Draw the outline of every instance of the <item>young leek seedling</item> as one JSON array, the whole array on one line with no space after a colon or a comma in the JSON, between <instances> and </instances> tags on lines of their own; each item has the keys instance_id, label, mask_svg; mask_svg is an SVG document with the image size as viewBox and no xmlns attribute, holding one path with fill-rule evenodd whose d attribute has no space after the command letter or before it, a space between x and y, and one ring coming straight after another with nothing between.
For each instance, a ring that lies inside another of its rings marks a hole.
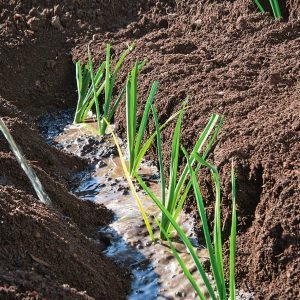
<instances>
[{"instance_id":1,"label":"young leek seedling","mask_svg":"<svg viewBox=\"0 0 300 300\"><path fill-rule=\"evenodd\" d=\"M118 74L127 56L134 48L136 44L133 43L123 52L116 64L114 71L112 73L111 54L111 48L110 44L107 44L106 49L106 59L100 66L96 73L90 71L94 69L90 52L88 49L88 64L81 68L80 60L76 64L76 77L78 97L77 105L74 119L74 123L81 123L86 121L89 112L95 104L97 112L97 105L101 114L99 132L101 135L105 133L106 125L102 118L104 117L111 122L113 118L116 110L125 92L125 88L122 89L114 102L113 101L113 93ZM99 98L103 94L103 100ZM92 76L94 80L92 82ZM99 103L97 104L97 99Z\"/></svg>"},{"instance_id":2,"label":"young leek seedling","mask_svg":"<svg viewBox=\"0 0 300 300\"><path fill-rule=\"evenodd\" d=\"M162 146L160 132L161 130L158 121L158 117L154 105L152 108L156 127L157 147L162 188L161 201L166 208L176 221L182 209L183 205L192 184L190 179L188 182L189 169L187 164L180 175L178 174L179 152L179 148L181 125L184 110L186 109L186 103L184 103L181 110L179 111L178 118L172 140L172 147L171 160L169 172L169 182L168 187L165 181L165 174L164 176L165 169L162 160ZM223 119L216 115L213 115L198 139L192 151L200 154L203 150L202 158L206 158L216 138L221 126ZM161 223L162 227L168 234L170 237L173 227L172 225L163 213ZM191 165L198 162L192 156L188 159ZM219 122L215 130L210 139L209 138L219 119ZM198 164L195 171L196 173L200 170L201 166ZM161 237L165 238L163 232L161 232ZM203 148L205 144L207 148ZM148 195L152 198L151 194Z\"/></svg>"}]
</instances>

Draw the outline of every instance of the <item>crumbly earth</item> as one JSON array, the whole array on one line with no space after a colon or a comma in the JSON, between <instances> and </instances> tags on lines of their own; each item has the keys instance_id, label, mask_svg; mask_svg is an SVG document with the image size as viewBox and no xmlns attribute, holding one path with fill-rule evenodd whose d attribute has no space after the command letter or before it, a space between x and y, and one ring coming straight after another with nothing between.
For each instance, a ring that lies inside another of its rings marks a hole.
<instances>
[{"instance_id":1,"label":"crumbly earth","mask_svg":"<svg viewBox=\"0 0 300 300\"><path fill-rule=\"evenodd\" d=\"M254 291L256 299L296 299L300 298L299 281L300 248L299 171L300 53L300 5L298 0L286 0L285 21L274 21L269 14L261 15L251 0L221 1L201 0L166 0L104 1L100 0L24 1L1 1L0 9L0 116L5 118L17 141L36 170L54 203L55 211L40 205L25 177L17 165L2 137L0 145L0 190L1 216L19 226L9 227L1 225L1 267L0 272L1 295L14 295L20 298L38 289L39 295L57 298L54 293L75 296L61 286L65 283L75 288L76 297L82 297L78 291L86 290L89 296L105 299L124 298L129 284L119 275L125 272L112 266L83 236L92 234L93 228L107 222L110 215L104 208L81 202L67 193L71 171L83 170L84 162L45 145L35 129L35 120L43 113L74 106L76 101L73 60L86 60L86 44L90 42L96 65L104 59L105 42L111 42L116 55L122 52L130 41L136 40L137 47L132 53L120 78L124 79L135 60L147 57L149 61L141 73L139 84L140 104L145 103L150 84L156 78L161 84L155 101L161 122L178 109L182 100L188 95L191 108L186 112L183 127L182 142L189 150L212 113L224 114L225 120L217 144L209 158L220 170L224 195L223 209L224 227L227 233L230 217L230 161L234 161L237 175L238 193L237 285L247 291ZM45 251L51 240L55 246L67 240L69 245L82 245L76 272L69 272L70 266L75 268L69 247L58 246L66 258L55 265L55 249ZM164 160L168 164L173 124L164 130ZM208 174L204 174L203 193L209 207L213 198L212 185ZM123 102L115 118L119 133L124 135L125 119ZM34 230L40 231L42 235L48 233L49 241L39 243L30 226L37 226ZM43 268L39 273L41 285L28 279L33 268ZM197 217L197 211L194 201L190 199L185 208ZM18 240L8 239L9 243L3 246L2 235L10 236L12 227ZM30 252L32 246L41 247L39 251ZM76 273L86 278L79 282ZM106 272L92 272L99 267ZM42 288L46 281L49 289ZM13 240L18 247L11 247ZM86 208L87 214L79 213ZM154 149L149 157L154 158ZM4 267L9 266L9 273Z\"/></svg>"},{"instance_id":2,"label":"crumbly earth","mask_svg":"<svg viewBox=\"0 0 300 300\"><path fill-rule=\"evenodd\" d=\"M191 108L186 112L181 143L190 150L212 113L218 113L226 117L216 146L209 159L220 169L224 193L223 214L226 233L228 233L230 216L230 160L234 160L237 176L238 190L237 194L239 229L237 248L237 266L238 286L246 290L254 291L257 299L297 299L299 295L299 265L300 261L299 236L299 152L300 72L299 57L300 53L299 42L300 25L299 20L299 3L290 2L286 13L290 16L288 22L275 22L272 18L254 12L254 6L246 1L190 1L182 2L176 1L177 6L171 5L165 8L158 5L137 22L117 31L112 37L99 39L93 43L95 56L101 50L98 61L103 58L104 43L113 40L114 47L119 52L126 47L127 41L136 40L137 46L131 57L131 67L135 61L147 57L149 62L141 73L139 84L141 103L145 103L151 82L155 79L159 80L160 88L155 101L161 123L170 115L179 109L181 101L188 95ZM212 211L213 188L209 174L204 174L203 192L209 208L208 213L213 221ZM174 124L164 130L164 161L169 164L171 140ZM117 112L116 123L120 134L124 133L126 120L122 108ZM198 214L195 202L191 198L186 209L195 215L196 219ZM74 50L75 57L82 57L82 45ZM149 156L154 159L155 154ZM158 13L162 9L164 13Z\"/></svg>"}]
</instances>

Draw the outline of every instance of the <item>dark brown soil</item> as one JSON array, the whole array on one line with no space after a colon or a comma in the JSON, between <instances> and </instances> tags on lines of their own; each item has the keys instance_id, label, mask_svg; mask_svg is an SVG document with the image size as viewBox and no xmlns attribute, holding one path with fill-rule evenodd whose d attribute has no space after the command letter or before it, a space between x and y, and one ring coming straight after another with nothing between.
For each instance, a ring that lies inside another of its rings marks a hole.
<instances>
[{"instance_id":1,"label":"dark brown soil","mask_svg":"<svg viewBox=\"0 0 300 300\"><path fill-rule=\"evenodd\" d=\"M69 220L56 209L47 207L38 202L36 198L14 187L1 187L0 202L1 220L0 231L1 243L0 260L1 258L0 273L1 282L0 299L26 299L41 299L45 297L49 299L89 299L93 296L98 299L123 299L128 287L126 276L120 274L120 270L104 257L98 248L87 239L73 222ZM114 289L110 290L110 285L114 283Z\"/></svg>"},{"instance_id":2,"label":"dark brown soil","mask_svg":"<svg viewBox=\"0 0 300 300\"><path fill-rule=\"evenodd\" d=\"M141 101L145 102L150 83L155 79L160 80L160 89L156 98L156 105L162 122L172 113L179 109L180 103L188 94L191 108L187 113L183 128L182 142L189 150L212 113L224 114L225 122L216 147L210 159L220 169L224 191L225 189L223 215L229 225L230 192L229 169L231 158L235 163L238 186L238 213L239 225L237 274L239 287L255 292L257 299L297 299L299 295L299 270L296 266L300 264L299 233L299 111L300 89L299 78L300 72L299 57L300 53L299 42L300 25L299 20L299 4L288 2L289 21L283 22L276 22L269 16L254 13L254 6L248 2L238 1L231 3L227 1L188 1L187 3L169 7L164 15L157 13L157 8L153 9L136 23L128 25L126 29L120 30L108 39L99 39L94 44L94 52L104 49L103 41L113 40L115 49L125 49L125 42L136 39L137 47L131 57L131 66L136 59L149 58L149 63L142 72L140 83ZM169 126L164 132L165 161L168 162L173 126ZM125 117L121 108L116 117L119 133L123 134L125 127ZM209 202L212 197L212 183L206 178L206 195ZM197 217L196 205L192 201L188 208ZM83 52L75 50L75 58Z\"/></svg>"},{"instance_id":3,"label":"dark brown soil","mask_svg":"<svg viewBox=\"0 0 300 300\"><path fill-rule=\"evenodd\" d=\"M47 145L36 129L36 121L41 114L72 106L76 99L73 66L69 52L72 47L69 36L73 39L86 34L86 30L79 27L73 28L77 18L72 17L71 31L61 30L53 27L50 23L53 13L54 1L29 1L25 3L20 1L0 1L0 112L16 141L35 170L52 202L54 207L47 207L39 202L27 178L10 151L4 137L0 134L0 271L0 299L93 299L125 299L130 287L129 277L126 270L116 266L101 253L102 245L98 246L88 238L96 238L97 227L110 223L113 213L102 206L89 202L83 202L68 192L70 186L77 183L70 182L74 172L82 171L87 165L85 161L62 152ZM30 20L29 13L37 16L48 7L52 9L46 19L41 16L37 30L33 30L25 23ZM72 12L72 0L62 10ZM40 12L32 9L39 6Z\"/></svg>"},{"instance_id":4,"label":"dark brown soil","mask_svg":"<svg viewBox=\"0 0 300 300\"><path fill-rule=\"evenodd\" d=\"M237 284L246 291L254 291L256 299L296 299L300 298L299 281L300 252L299 172L300 52L300 6L297 0L282 1L287 4L286 19L280 22L274 21L270 15L261 15L251 0L223 1L196 0L180 1L128 1L84 1L67 0L61 1L8 1L0 9L0 116L5 116L17 140L40 176L55 204L56 210L46 208L38 203L25 177L1 138L0 151L0 175L6 180L1 188L1 196L26 199L17 213L33 220L40 211L48 212L35 223L41 233L49 230L54 245L58 245L56 233L63 238L80 245L82 269L77 266L78 273L69 271L71 253L60 246L67 259L51 270L27 256L19 262L13 258L6 262L10 267L10 280L0 274L0 284L16 285L18 292L35 289L33 284L25 288L16 269L27 275L33 262L47 271L41 275L43 283L49 275L47 292L39 285L41 295L50 295L55 290L61 296L61 284L67 283L79 290L87 290L89 295L100 296L119 274L79 233L90 234L93 228L108 221L104 209L85 206L89 213L80 215L84 205L66 192L70 171L83 169L83 162L46 146L35 131L33 122L39 114L59 108L74 106L76 100L72 60L86 59L86 44L93 39L91 47L97 64L103 56L105 42L111 42L116 53L120 53L130 41L136 40L138 46L130 56L130 62L147 57L149 62L141 73L139 89L141 102L145 102L150 83L155 79L160 80L160 88L155 100L161 122L178 109L182 100L188 95L191 108L187 111L183 129L182 142L189 150L212 113L225 114L225 122L217 144L209 159L220 169L224 191L223 217L229 221L230 195L229 169L231 158L235 163L238 186L238 210L239 230L237 248ZM17 238L24 231L24 238L15 241L31 254L52 266L55 250L49 251L43 243L41 252L30 252L31 245L38 243L32 238L32 231L21 225L15 228ZM164 131L164 159L168 163L172 126ZM119 288L109 289L112 299L124 297L127 285L119 279ZM121 106L116 117L119 134L124 133L125 115ZM212 194L210 180L207 176L205 193L209 203ZM3 210L9 219L15 200L10 208L4 200ZM66 225L59 230L64 221L61 214L67 215L74 226ZM107 272L92 272L88 266L98 266ZM191 199L188 208L197 217L195 205ZM21 258L15 247L8 251ZM76 274L80 273L84 279L79 283ZM32 210L31 202L40 208L36 211ZM103 217L89 218L91 212ZM110 272L111 278L100 277ZM51 218L56 226L48 225ZM0 234L11 234L5 226L5 233ZM88 220L77 218L86 215Z\"/></svg>"},{"instance_id":5,"label":"dark brown soil","mask_svg":"<svg viewBox=\"0 0 300 300\"><path fill-rule=\"evenodd\" d=\"M35 170L52 202L54 207L47 207L39 202L25 174L10 151L4 138L0 135L0 208L1 212L0 233L0 266L0 299L23 299L27 297L55 299L124 299L129 289L129 281L125 271L118 268L102 255L100 248L86 238L95 236L97 228L108 224L112 218L112 213L102 206L96 205L91 202L83 202L68 192L72 173L82 170L87 166L85 162L75 157L68 155L48 146L34 129L30 128L26 121L26 116L22 119L22 113L4 100L1 100L0 115L5 121L16 141ZM115 285L115 290L108 293L110 285Z\"/></svg>"}]
</instances>

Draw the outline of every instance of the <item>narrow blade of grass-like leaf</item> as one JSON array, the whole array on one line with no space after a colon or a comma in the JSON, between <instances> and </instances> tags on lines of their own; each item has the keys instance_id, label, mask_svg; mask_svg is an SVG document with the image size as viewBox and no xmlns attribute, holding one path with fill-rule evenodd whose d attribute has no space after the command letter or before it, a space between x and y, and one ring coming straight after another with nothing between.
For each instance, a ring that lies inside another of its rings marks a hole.
<instances>
[{"instance_id":1,"label":"narrow blade of grass-like leaf","mask_svg":"<svg viewBox=\"0 0 300 300\"><path fill-rule=\"evenodd\" d=\"M219 116L214 114L213 114L210 119L205 128L201 134L195 145L193 149L193 152L200 153L201 150L206 141L210 135L215 125L219 118ZM176 185L175 192L174 190L173 197L173 202L172 215L177 214L176 209L180 210L181 208L177 206L180 201L180 200L179 198L183 188L189 172L188 165L186 165ZM170 224L167 224L167 228L165 228L167 232L171 233L172 232L172 228ZM213 135L212 139L208 145L208 147L210 147L214 140L216 136L217 135ZM195 161L196 160L192 157L191 156L190 161L191 165L193 165ZM188 189L190 189L192 183L188 183ZM181 200L181 206L182 207L183 204ZM221 126L222 122L221 124L218 124Z\"/></svg>"},{"instance_id":2,"label":"narrow blade of grass-like leaf","mask_svg":"<svg viewBox=\"0 0 300 300\"><path fill-rule=\"evenodd\" d=\"M93 96L92 100L88 101L87 102L85 106L82 118L82 121L85 122L88 115L88 114L93 106L95 102L94 99L95 99ZM103 83L97 91L96 94L96 95L98 98L103 91L104 91L105 87L105 80Z\"/></svg>"},{"instance_id":3,"label":"narrow blade of grass-like leaf","mask_svg":"<svg viewBox=\"0 0 300 300\"><path fill-rule=\"evenodd\" d=\"M212 173L213 180L215 184L215 195L216 199L215 208L214 231L214 241L215 255L217 267L222 286L222 290L219 290L220 295L220 299L226 299L226 286L224 274L223 258L222 249L221 226L221 192L219 176L216 167L206 161L197 153L192 153L192 156L199 162L210 169Z\"/></svg>"},{"instance_id":4,"label":"narrow blade of grass-like leaf","mask_svg":"<svg viewBox=\"0 0 300 300\"><path fill-rule=\"evenodd\" d=\"M274 16L276 19L280 19L282 16L279 4L277 0L269 0L269 1L271 5Z\"/></svg>"},{"instance_id":5,"label":"narrow blade of grass-like leaf","mask_svg":"<svg viewBox=\"0 0 300 300\"><path fill-rule=\"evenodd\" d=\"M105 71L106 69L105 78L105 97L103 113L105 117L107 116L109 105L109 98L111 85L110 84L110 63L111 65L110 58L110 51L111 47L110 44L107 44L106 55L106 64Z\"/></svg>"},{"instance_id":6,"label":"narrow blade of grass-like leaf","mask_svg":"<svg viewBox=\"0 0 300 300\"><path fill-rule=\"evenodd\" d=\"M85 122L86 119L88 114L94 103L93 91L93 87L92 84L89 88L89 83L91 79L90 77L90 73L88 71L86 67L85 66L86 73L87 74L82 77L84 77L82 89L82 94L85 95L80 106L80 112L79 110L80 118L80 122ZM94 79L96 89L99 84L103 76L105 66L105 62L104 61L98 70ZM98 93L96 97L99 97Z\"/></svg>"},{"instance_id":7,"label":"narrow blade of grass-like leaf","mask_svg":"<svg viewBox=\"0 0 300 300\"><path fill-rule=\"evenodd\" d=\"M182 194L177 202L175 211L173 215L174 219L177 220L181 211L182 211L183 206L189 191L192 186L192 182L190 178L187 186L185 188L183 194ZM207 145L203 155L203 159L206 159L212 147L221 128L224 118L223 116L222 116L210 140ZM197 175L201 168L201 164L198 164L198 165L195 170L195 175ZM170 226L168 232L170 235L173 229L172 226Z\"/></svg>"},{"instance_id":8,"label":"narrow blade of grass-like leaf","mask_svg":"<svg viewBox=\"0 0 300 300\"><path fill-rule=\"evenodd\" d=\"M138 68L138 64L136 61L135 66L131 72L127 82L126 91L126 110L127 120L126 118L127 124L127 140L129 156L129 170L130 174L132 174L134 163L135 158L134 153L134 145L136 133L136 113L137 91L137 78Z\"/></svg>"},{"instance_id":9,"label":"narrow blade of grass-like leaf","mask_svg":"<svg viewBox=\"0 0 300 300\"><path fill-rule=\"evenodd\" d=\"M138 71L139 71L149 62L147 61L149 60L145 59L141 62L139 62L138 67Z\"/></svg>"},{"instance_id":10,"label":"narrow blade of grass-like leaf","mask_svg":"<svg viewBox=\"0 0 300 300\"><path fill-rule=\"evenodd\" d=\"M76 76L77 88L79 92L82 90L82 70L80 61L77 61L76 66Z\"/></svg>"},{"instance_id":11,"label":"narrow blade of grass-like leaf","mask_svg":"<svg viewBox=\"0 0 300 300\"><path fill-rule=\"evenodd\" d=\"M103 110L103 117L108 118L108 113L110 105L112 92L113 85L111 81L111 76L110 72L111 68L111 56L110 52L111 48L110 44L107 44L106 53L106 58L105 77L105 92ZM104 135L105 133L106 128L106 124L103 119L101 122L100 133L100 135Z\"/></svg>"},{"instance_id":12,"label":"narrow blade of grass-like leaf","mask_svg":"<svg viewBox=\"0 0 300 300\"><path fill-rule=\"evenodd\" d=\"M265 13L265 11L259 0L254 0L259 9L261 13Z\"/></svg>"},{"instance_id":13,"label":"narrow blade of grass-like leaf","mask_svg":"<svg viewBox=\"0 0 300 300\"><path fill-rule=\"evenodd\" d=\"M195 152L200 153L200 152L202 148L209 136L219 118L219 116L215 114L213 114L210 119L194 147L193 152ZM175 192L176 200L177 201L179 195L182 189L184 183L187 177L189 170L187 165L186 165L180 177L176 186ZM193 165L195 160L194 158L191 158L190 162L192 166Z\"/></svg>"},{"instance_id":14,"label":"narrow blade of grass-like leaf","mask_svg":"<svg viewBox=\"0 0 300 300\"><path fill-rule=\"evenodd\" d=\"M209 256L213 273L215 279L217 290L219 294L220 299L224 299L225 295L223 293L223 286L225 283L224 274L222 274L222 270L218 264L216 244L214 248L211 241L208 223L201 191L195 174L193 169L190 163L190 159L188 154L186 150L182 147L182 151L184 152L187 162L191 179L192 181L195 194L199 213L201 219L203 231L207 248L209 253ZM210 166L204 161L201 157L201 162L206 166ZM197 153L197 160L199 156Z\"/></svg>"},{"instance_id":15,"label":"narrow blade of grass-like leaf","mask_svg":"<svg viewBox=\"0 0 300 300\"><path fill-rule=\"evenodd\" d=\"M166 183L165 179L163 162L162 155L162 147L161 136L159 126L160 128L159 123L157 113L155 108L153 104L152 107L152 111L153 113L156 130L157 142L157 147L159 166L160 173L161 189L161 197L162 203L165 207L165 199Z\"/></svg>"},{"instance_id":16,"label":"narrow blade of grass-like leaf","mask_svg":"<svg viewBox=\"0 0 300 300\"><path fill-rule=\"evenodd\" d=\"M210 140L207 145L205 150L202 156L204 160L205 159L206 159L210 152L213 145L214 144L217 137L223 124L224 120L224 116L221 116L221 117L217 126Z\"/></svg>"},{"instance_id":17,"label":"narrow blade of grass-like leaf","mask_svg":"<svg viewBox=\"0 0 300 300\"><path fill-rule=\"evenodd\" d=\"M184 192L180 198L180 199L177 204L175 211L173 214L174 219L177 220L181 211L182 211L183 207L185 201L187 196L190 189L190 187L189 187L185 189ZM169 229L168 234L171 235L173 228L170 224L168 231ZM190 179L190 182L192 186L192 181Z\"/></svg>"},{"instance_id":18,"label":"narrow blade of grass-like leaf","mask_svg":"<svg viewBox=\"0 0 300 300\"><path fill-rule=\"evenodd\" d=\"M156 136L156 130L146 141L139 152L135 160L132 174L133 174L134 177L137 172L138 168L141 163L143 158L145 155L145 154L151 145ZM185 110L188 108L186 107L182 108L182 109L175 113L165 121L166 122L162 124L159 129L161 131L172 121L179 115L181 110Z\"/></svg>"},{"instance_id":19,"label":"narrow blade of grass-like leaf","mask_svg":"<svg viewBox=\"0 0 300 300\"><path fill-rule=\"evenodd\" d=\"M134 146L136 134L136 130L137 122L136 118L137 106L137 85L138 67L138 63L136 63L131 75L131 84L130 88L131 96L131 119L132 117L131 127L133 140L132 141L132 152L134 158ZM132 172L133 164L134 163L132 160L130 168L130 172Z\"/></svg>"},{"instance_id":20,"label":"narrow blade of grass-like leaf","mask_svg":"<svg viewBox=\"0 0 300 300\"><path fill-rule=\"evenodd\" d=\"M126 88L126 116L127 136L127 144L129 159L129 163L133 156L133 142L134 138L133 135L132 130L131 103L132 99L131 94L131 82L130 77L127 81ZM130 171L130 167L129 165L129 169Z\"/></svg>"},{"instance_id":21,"label":"narrow blade of grass-like leaf","mask_svg":"<svg viewBox=\"0 0 300 300\"><path fill-rule=\"evenodd\" d=\"M148 122L149 116L149 112L155 96L158 86L158 81L155 81L152 86L146 103L142 118L141 123L140 122L138 133L136 139L135 148L135 152L134 157L136 158L139 152L141 143L144 137L145 130Z\"/></svg>"},{"instance_id":22,"label":"narrow blade of grass-like leaf","mask_svg":"<svg viewBox=\"0 0 300 300\"><path fill-rule=\"evenodd\" d=\"M118 96L118 97L115 102L109 114L108 119L109 123L111 121L119 104L122 99L123 95L124 95L126 90L126 85L121 91Z\"/></svg>"},{"instance_id":23,"label":"narrow blade of grass-like leaf","mask_svg":"<svg viewBox=\"0 0 300 300\"><path fill-rule=\"evenodd\" d=\"M182 109L181 112L178 117L173 135L172 143L171 156L170 168L169 177L168 193L167 202L167 209L172 215L176 203L175 202L176 200L175 195L175 191L177 179L178 165L179 154L180 142L181 124L182 122L183 111ZM168 230L169 222L167 218L163 215L162 216L162 226L167 232ZM162 239L165 236L161 235Z\"/></svg>"},{"instance_id":24,"label":"narrow blade of grass-like leaf","mask_svg":"<svg viewBox=\"0 0 300 300\"><path fill-rule=\"evenodd\" d=\"M187 279L188 279L201 300L206 300L205 296L204 295L200 289L197 283L188 269L186 265L178 253L172 242L168 236L168 235L156 217L155 220L160 229L166 238L175 257L182 269Z\"/></svg>"},{"instance_id":25,"label":"narrow blade of grass-like leaf","mask_svg":"<svg viewBox=\"0 0 300 300\"><path fill-rule=\"evenodd\" d=\"M82 89L83 91L87 91L88 89L91 78L90 79L90 74L88 66L88 64L85 64L83 68L82 85Z\"/></svg>"},{"instance_id":26,"label":"narrow blade of grass-like leaf","mask_svg":"<svg viewBox=\"0 0 300 300\"><path fill-rule=\"evenodd\" d=\"M75 123L79 123L83 121L82 118L83 112L86 105L87 99L91 98L92 90L92 85L89 89L89 86L91 79L90 73L87 65L84 65L83 70L83 72L80 66L80 62L77 62L76 69L76 75L77 85L78 97L77 108L75 113L75 117L74 119ZM79 87L78 85L79 82Z\"/></svg>"},{"instance_id":27,"label":"narrow blade of grass-like leaf","mask_svg":"<svg viewBox=\"0 0 300 300\"><path fill-rule=\"evenodd\" d=\"M90 51L90 49L88 46L88 54L89 66L91 78L93 90L94 97L94 101L96 106L96 110L97 118L98 128L100 131L101 121L101 114L99 105L98 98L96 94L96 88L94 80L94 73L92 59Z\"/></svg>"},{"instance_id":28,"label":"narrow blade of grass-like leaf","mask_svg":"<svg viewBox=\"0 0 300 300\"><path fill-rule=\"evenodd\" d=\"M192 181L190 178L189 181L182 194L176 202L176 206L175 211L173 214L174 219L177 220L181 212L189 191L192 186ZM203 155L202 157L205 159L207 157L218 134L222 125L224 119L223 116L222 116L210 140L207 145ZM202 166L199 162L198 165L195 169L194 172L196 177ZM168 234L171 235L173 228L171 224L168 229Z\"/></svg>"},{"instance_id":29,"label":"narrow blade of grass-like leaf","mask_svg":"<svg viewBox=\"0 0 300 300\"><path fill-rule=\"evenodd\" d=\"M127 50L124 51L119 59L116 64L115 70L114 70L112 78L114 82L120 69L124 61L127 56L135 47L135 43L132 43L132 44L128 46Z\"/></svg>"},{"instance_id":30,"label":"narrow blade of grass-like leaf","mask_svg":"<svg viewBox=\"0 0 300 300\"><path fill-rule=\"evenodd\" d=\"M113 94L114 87L117 75L127 55L134 49L135 45L135 43L132 43L132 44L128 46L127 50L124 51L119 59L116 64L116 66L113 73L110 77L109 85L109 89L108 90L106 86L105 92L105 96L107 92L107 101L108 105L104 107L104 111L106 108L107 110L105 113L105 117L109 119L108 115L112 115L113 117L114 113L111 111L110 113L108 112L110 107ZM117 100L113 106L113 110L117 110L116 109L120 101ZM105 122L103 122L103 127L102 131L104 132L106 127Z\"/></svg>"},{"instance_id":31,"label":"narrow blade of grass-like leaf","mask_svg":"<svg viewBox=\"0 0 300 300\"><path fill-rule=\"evenodd\" d=\"M177 232L182 241L185 245L189 251L190 254L197 268L210 296L213 300L217 300L216 296L209 280L197 255L191 243L186 235L182 229L174 219L167 209L163 206L161 202L146 185L139 175L136 176L136 177L139 183L143 189L150 197L155 203L173 226Z\"/></svg>"},{"instance_id":32,"label":"narrow blade of grass-like leaf","mask_svg":"<svg viewBox=\"0 0 300 300\"><path fill-rule=\"evenodd\" d=\"M153 231L146 213L144 209L140 199L136 191L125 162L124 156L123 156L121 148L112 128L109 122L104 118L105 123L106 121L107 126L113 137L115 144L117 148L121 163L126 179L131 190L133 196L136 202L141 213L147 229L150 237L153 242L155 240L154 236Z\"/></svg>"},{"instance_id":33,"label":"narrow blade of grass-like leaf","mask_svg":"<svg viewBox=\"0 0 300 300\"><path fill-rule=\"evenodd\" d=\"M80 61L77 61L76 66L76 80L77 88L78 98L76 110L74 119L74 123L78 123L80 121L78 117L79 111L81 107L82 103L82 72L81 65Z\"/></svg>"},{"instance_id":34,"label":"narrow blade of grass-like leaf","mask_svg":"<svg viewBox=\"0 0 300 300\"><path fill-rule=\"evenodd\" d=\"M17 161L27 176L35 191L38 197L41 202L47 205L51 205L52 203L49 197L45 191L42 185L33 168L29 164L25 158L25 157L17 145L10 132L2 118L0 116L0 130L9 144L11 150L15 156Z\"/></svg>"},{"instance_id":35,"label":"narrow blade of grass-like leaf","mask_svg":"<svg viewBox=\"0 0 300 300\"><path fill-rule=\"evenodd\" d=\"M94 80L96 88L97 88L104 74L105 63L103 62L99 68L95 76L94 75ZM88 84L83 84L85 85L87 90L85 100L84 98L84 102L87 102L91 100L92 99L90 99L93 94L93 88L92 86L88 87ZM100 96L98 95L97 95L98 97Z\"/></svg>"},{"instance_id":36,"label":"narrow blade of grass-like leaf","mask_svg":"<svg viewBox=\"0 0 300 300\"><path fill-rule=\"evenodd\" d=\"M95 82L97 88L102 79L104 75L105 63L104 61L100 66L95 76Z\"/></svg>"},{"instance_id":37,"label":"narrow blade of grass-like leaf","mask_svg":"<svg viewBox=\"0 0 300 300\"><path fill-rule=\"evenodd\" d=\"M232 222L231 226L230 243L230 261L229 284L230 296L230 300L234 300L236 299L235 278L235 263L236 241L236 228L237 226L236 221L237 223L236 216L236 181L233 162L232 160L231 174L232 188Z\"/></svg>"},{"instance_id":38,"label":"narrow blade of grass-like leaf","mask_svg":"<svg viewBox=\"0 0 300 300\"><path fill-rule=\"evenodd\" d=\"M147 151L150 147L154 139L155 139L156 134L156 132L154 136L154 134L150 136L144 144L138 155L134 161L134 164L132 172L132 176L135 177L137 173L138 168L140 165Z\"/></svg>"}]
</instances>

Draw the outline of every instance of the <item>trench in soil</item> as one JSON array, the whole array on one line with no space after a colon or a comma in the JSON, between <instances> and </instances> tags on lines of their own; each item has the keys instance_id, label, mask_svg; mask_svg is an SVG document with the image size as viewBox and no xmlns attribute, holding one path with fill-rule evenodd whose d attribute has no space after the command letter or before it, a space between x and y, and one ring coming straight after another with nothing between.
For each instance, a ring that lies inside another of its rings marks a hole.
<instances>
[{"instance_id":1,"label":"trench in soil","mask_svg":"<svg viewBox=\"0 0 300 300\"><path fill-rule=\"evenodd\" d=\"M72 154L87 158L91 163L90 169L78 175L76 185L71 191L84 201L91 201L103 204L114 213L114 221L108 226L99 229L100 240L93 240L94 243L106 243L104 254L117 264L128 269L132 278L131 291L128 296L129 300L160 299L196 299L197 295L183 273L166 242L152 242L145 226L140 212L131 193L123 173L120 159L110 133L101 138L97 133L97 123L92 120L85 124L72 124L72 117L73 111L66 111L59 115L45 118L42 127L43 134L48 143ZM189 215L183 212L179 219L179 223L193 244L200 258L204 262L208 260L207 250L200 244L193 230L193 221ZM161 192L158 169L149 162L143 162L138 172L150 187L153 193L159 196ZM184 245L174 233L174 245L183 259L204 293L208 296L206 289L191 258ZM154 233L158 236L158 229L154 221L154 216L159 216L160 212L154 202L136 185L136 189L153 226ZM237 299L253 299L253 295L239 290ZM126 153L124 142L120 141L123 153Z\"/></svg>"}]
</instances>

